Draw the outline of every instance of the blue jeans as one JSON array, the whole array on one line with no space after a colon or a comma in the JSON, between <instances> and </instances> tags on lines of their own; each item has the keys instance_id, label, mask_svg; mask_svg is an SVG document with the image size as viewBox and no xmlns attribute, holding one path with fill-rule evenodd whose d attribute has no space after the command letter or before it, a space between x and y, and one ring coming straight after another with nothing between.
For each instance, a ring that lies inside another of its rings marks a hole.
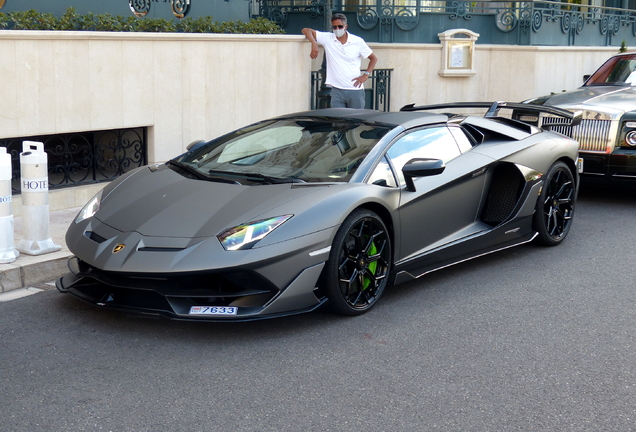
<instances>
[{"instance_id":1,"label":"blue jeans","mask_svg":"<svg viewBox=\"0 0 636 432\"><path fill-rule=\"evenodd\" d=\"M349 90L345 90L332 87L330 92L331 98L331 108L355 108L364 109L365 105L365 94L364 89Z\"/></svg>"}]
</instances>

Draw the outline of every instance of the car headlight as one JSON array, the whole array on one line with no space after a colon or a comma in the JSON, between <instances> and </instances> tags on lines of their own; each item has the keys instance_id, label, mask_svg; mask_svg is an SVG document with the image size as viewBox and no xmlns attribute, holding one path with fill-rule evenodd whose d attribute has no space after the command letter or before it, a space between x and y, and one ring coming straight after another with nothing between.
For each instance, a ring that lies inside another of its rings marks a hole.
<instances>
[{"instance_id":1,"label":"car headlight","mask_svg":"<svg viewBox=\"0 0 636 432\"><path fill-rule=\"evenodd\" d=\"M248 249L252 247L259 241L294 215L285 215L251 222L225 230L217 236L225 250L237 250Z\"/></svg>"},{"instance_id":2,"label":"car headlight","mask_svg":"<svg viewBox=\"0 0 636 432\"><path fill-rule=\"evenodd\" d=\"M636 131L630 131L626 136L626 143L631 146L636 146Z\"/></svg>"},{"instance_id":3,"label":"car headlight","mask_svg":"<svg viewBox=\"0 0 636 432\"><path fill-rule=\"evenodd\" d=\"M76 224L81 222L93 216L98 210L100 206L103 190L102 188L91 200L90 199L87 203L82 209L77 216L75 220Z\"/></svg>"}]
</instances>

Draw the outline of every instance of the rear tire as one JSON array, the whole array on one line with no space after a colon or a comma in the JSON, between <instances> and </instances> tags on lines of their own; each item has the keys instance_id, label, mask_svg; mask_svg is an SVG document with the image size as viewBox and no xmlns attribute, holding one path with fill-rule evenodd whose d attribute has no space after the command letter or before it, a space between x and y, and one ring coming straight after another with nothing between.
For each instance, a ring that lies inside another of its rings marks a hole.
<instances>
[{"instance_id":1,"label":"rear tire","mask_svg":"<svg viewBox=\"0 0 636 432\"><path fill-rule=\"evenodd\" d=\"M537 243L548 246L554 246L560 244L566 237L571 227L576 198L576 187L573 174L568 166L564 163L559 161L552 165L545 176L545 181L537 203L533 221L533 225L538 234L536 238Z\"/></svg>"},{"instance_id":2,"label":"rear tire","mask_svg":"<svg viewBox=\"0 0 636 432\"><path fill-rule=\"evenodd\" d=\"M389 234L383 222L374 212L363 209L358 209L351 213L345 220L337 232L333 242L326 268L325 281L325 289L332 311L339 314L351 316L363 314L373 307L383 292L387 284L391 263L391 242Z\"/></svg>"}]
</instances>

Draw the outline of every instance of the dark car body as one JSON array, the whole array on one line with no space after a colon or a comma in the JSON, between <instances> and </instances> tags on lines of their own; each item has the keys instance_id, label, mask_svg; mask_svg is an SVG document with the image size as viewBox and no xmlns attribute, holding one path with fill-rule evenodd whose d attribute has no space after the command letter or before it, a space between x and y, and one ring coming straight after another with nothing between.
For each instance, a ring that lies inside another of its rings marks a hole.
<instances>
[{"instance_id":1,"label":"dark car body","mask_svg":"<svg viewBox=\"0 0 636 432\"><path fill-rule=\"evenodd\" d=\"M168 163L139 168L110 183L82 209L66 234L67 245L75 256L69 262L70 272L56 282L58 289L102 307L178 319L201 320L248 320L311 311L328 301L336 312L354 316L371 308L387 286L417 278L433 270L538 238L547 245L560 244L570 229L578 184L576 165L578 148L575 140L498 116L496 108L483 118L426 113L412 107L393 113L366 110L328 109L287 115L254 124L206 143L200 142Z\"/></svg>"},{"instance_id":2,"label":"dark car body","mask_svg":"<svg viewBox=\"0 0 636 432\"><path fill-rule=\"evenodd\" d=\"M579 142L582 161L581 179L588 182L604 185L636 187L636 53L622 53L610 58L576 90L530 99L527 103L565 109L573 112L580 111L582 115L582 121L577 127L557 126L550 128L572 137ZM555 121L549 115L541 118L534 113L525 113L521 110L515 113L513 117L542 126L545 121Z\"/></svg>"}]
</instances>

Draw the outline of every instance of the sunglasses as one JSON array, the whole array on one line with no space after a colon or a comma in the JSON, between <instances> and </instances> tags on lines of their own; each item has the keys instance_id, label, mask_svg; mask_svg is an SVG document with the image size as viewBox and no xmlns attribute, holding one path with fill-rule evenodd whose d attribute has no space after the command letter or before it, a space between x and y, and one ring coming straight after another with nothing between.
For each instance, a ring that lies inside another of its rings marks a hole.
<instances>
[{"instance_id":1,"label":"sunglasses","mask_svg":"<svg viewBox=\"0 0 636 432\"><path fill-rule=\"evenodd\" d=\"M343 25L333 25L332 28L333 30L340 29L344 29L345 26Z\"/></svg>"}]
</instances>

